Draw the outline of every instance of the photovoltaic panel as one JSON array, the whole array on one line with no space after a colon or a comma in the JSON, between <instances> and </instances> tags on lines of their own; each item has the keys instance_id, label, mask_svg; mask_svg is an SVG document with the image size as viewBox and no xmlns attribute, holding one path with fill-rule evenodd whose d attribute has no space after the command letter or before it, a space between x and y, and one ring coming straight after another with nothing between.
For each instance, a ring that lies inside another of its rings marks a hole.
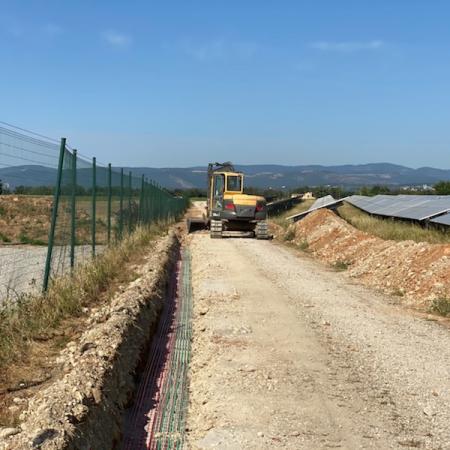
<instances>
[{"instance_id":1,"label":"photovoltaic panel","mask_svg":"<svg viewBox=\"0 0 450 450\"><path fill-rule=\"evenodd\" d=\"M319 208L323 207L328 204L332 203L336 201L333 196L329 195L317 199L312 205L311 204L310 210Z\"/></svg>"},{"instance_id":2,"label":"photovoltaic panel","mask_svg":"<svg viewBox=\"0 0 450 450\"><path fill-rule=\"evenodd\" d=\"M447 213L447 214L440 216L437 217L429 221L436 224L445 225L450 227L450 213Z\"/></svg>"},{"instance_id":3,"label":"photovoltaic panel","mask_svg":"<svg viewBox=\"0 0 450 450\"><path fill-rule=\"evenodd\" d=\"M426 220L450 211L450 196L412 195L399 195L395 196L385 195L378 195L373 197L359 196L354 195L346 199L347 202L369 213L382 216L393 217L421 221Z\"/></svg>"},{"instance_id":4,"label":"photovoltaic panel","mask_svg":"<svg viewBox=\"0 0 450 450\"><path fill-rule=\"evenodd\" d=\"M335 207L342 203L346 199L335 200L331 195L327 195L329 196L322 197L316 200L313 204L308 210L291 216L286 218L286 220L292 220L295 222L301 219L312 212L322 208L326 208Z\"/></svg>"}]
</instances>

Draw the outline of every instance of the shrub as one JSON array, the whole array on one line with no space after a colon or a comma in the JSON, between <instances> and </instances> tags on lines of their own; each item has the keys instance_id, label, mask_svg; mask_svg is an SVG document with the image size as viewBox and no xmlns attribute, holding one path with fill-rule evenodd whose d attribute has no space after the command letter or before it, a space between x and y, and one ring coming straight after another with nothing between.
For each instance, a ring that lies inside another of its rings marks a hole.
<instances>
[{"instance_id":1,"label":"shrub","mask_svg":"<svg viewBox=\"0 0 450 450\"><path fill-rule=\"evenodd\" d=\"M295 237L295 231L293 227L289 227L282 238L286 241L292 241Z\"/></svg>"},{"instance_id":2,"label":"shrub","mask_svg":"<svg viewBox=\"0 0 450 450\"><path fill-rule=\"evenodd\" d=\"M439 299L434 299L431 306L431 311L445 317L450 316L450 299L448 298L437 298Z\"/></svg>"},{"instance_id":3,"label":"shrub","mask_svg":"<svg viewBox=\"0 0 450 450\"><path fill-rule=\"evenodd\" d=\"M301 241L298 245L299 249L305 251L309 248L309 243L305 240Z\"/></svg>"},{"instance_id":4,"label":"shrub","mask_svg":"<svg viewBox=\"0 0 450 450\"><path fill-rule=\"evenodd\" d=\"M350 262L341 260L338 260L333 263L333 268L338 271L344 271L348 269L351 264Z\"/></svg>"}]
</instances>

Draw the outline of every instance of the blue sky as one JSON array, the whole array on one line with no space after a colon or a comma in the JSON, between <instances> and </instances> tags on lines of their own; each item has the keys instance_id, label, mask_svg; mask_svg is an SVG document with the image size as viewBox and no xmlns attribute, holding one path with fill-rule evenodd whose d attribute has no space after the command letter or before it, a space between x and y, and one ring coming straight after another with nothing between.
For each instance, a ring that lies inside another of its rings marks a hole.
<instances>
[{"instance_id":1,"label":"blue sky","mask_svg":"<svg viewBox=\"0 0 450 450\"><path fill-rule=\"evenodd\" d=\"M231 160L237 163L322 164L361 163L386 161L415 167L426 166L450 168L450 5L447 1L388 0L366 1L237 0L131 1L0 1L0 82L1 120L56 137L64 136L85 155L97 155L100 161L133 166L178 166L201 165L214 160Z\"/></svg>"}]
</instances>

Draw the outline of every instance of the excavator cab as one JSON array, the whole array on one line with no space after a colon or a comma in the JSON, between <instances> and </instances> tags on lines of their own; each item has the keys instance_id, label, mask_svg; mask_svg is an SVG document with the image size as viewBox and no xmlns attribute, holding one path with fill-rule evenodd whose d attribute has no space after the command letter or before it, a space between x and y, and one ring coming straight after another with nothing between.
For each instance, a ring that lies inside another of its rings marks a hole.
<instances>
[{"instance_id":1,"label":"excavator cab","mask_svg":"<svg viewBox=\"0 0 450 450\"><path fill-rule=\"evenodd\" d=\"M243 173L228 173L215 173L211 179L212 184L211 189L212 194L211 196L209 208L212 210L216 209L220 210L228 203L224 201L226 195L228 198L230 195L243 193Z\"/></svg>"}]
</instances>

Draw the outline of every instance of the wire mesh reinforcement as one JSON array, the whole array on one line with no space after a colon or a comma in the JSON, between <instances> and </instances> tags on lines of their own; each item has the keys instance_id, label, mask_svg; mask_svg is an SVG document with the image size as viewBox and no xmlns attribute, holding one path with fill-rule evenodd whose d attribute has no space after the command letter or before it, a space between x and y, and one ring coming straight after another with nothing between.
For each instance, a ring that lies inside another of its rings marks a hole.
<instances>
[{"instance_id":1,"label":"wire mesh reinforcement","mask_svg":"<svg viewBox=\"0 0 450 450\"><path fill-rule=\"evenodd\" d=\"M0 304L7 299L20 297L25 293L45 289L55 277L68 273L76 266L87 261L110 245L114 245L138 226L172 219L186 208L186 199L175 197L143 176L136 176L132 172L97 164L95 158L91 160L81 156L62 139L58 141L22 129L18 129L0 122Z\"/></svg>"},{"instance_id":2,"label":"wire mesh reinforcement","mask_svg":"<svg viewBox=\"0 0 450 450\"><path fill-rule=\"evenodd\" d=\"M191 315L192 303L190 257L188 250L184 250L181 263L174 272L170 290L154 337L150 348L148 361L140 382L136 396L136 400L128 415L125 425L123 446L123 450L164 449L181 449L184 445L185 422L188 403L188 370L190 358L191 340Z\"/></svg>"}]
</instances>

